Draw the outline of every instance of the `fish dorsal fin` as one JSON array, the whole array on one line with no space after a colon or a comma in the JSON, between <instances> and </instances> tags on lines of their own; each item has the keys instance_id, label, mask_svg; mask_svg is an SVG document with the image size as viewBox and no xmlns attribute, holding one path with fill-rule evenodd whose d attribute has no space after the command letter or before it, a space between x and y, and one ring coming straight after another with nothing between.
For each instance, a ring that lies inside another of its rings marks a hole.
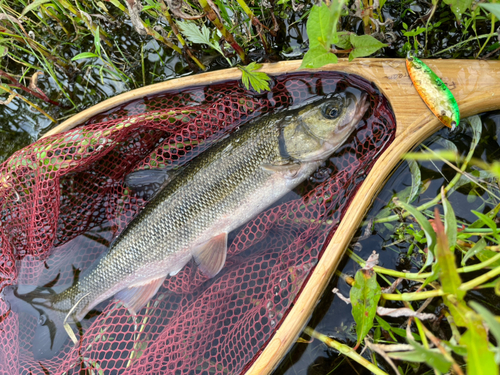
<instances>
[{"instance_id":1,"label":"fish dorsal fin","mask_svg":"<svg viewBox=\"0 0 500 375\"><path fill-rule=\"evenodd\" d=\"M170 168L166 168L162 169L145 169L132 172L125 177L125 184L141 198L147 201L149 201L165 186L170 182L176 173Z\"/></svg>"},{"instance_id":2,"label":"fish dorsal fin","mask_svg":"<svg viewBox=\"0 0 500 375\"><path fill-rule=\"evenodd\" d=\"M122 290L115 295L115 298L123 302L124 304L134 315L141 310L154 295L155 295L162 284L165 278L166 277L160 277L160 278L152 280L146 284L136 285L137 286L132 285L129 287Z\"/></svg>"},{"instance_id":3,"label":"fish dorsal fin","mask_svg":"<svg viewBox=\"0 0 500 375\"><path fill-rule=\"evenodd\" d=\"M196 264L203 274L210 278L211 278L218 274L224 265L225 263L227 252L227 233L224 232L212 238L204 243L193 248L191 252Z\"/></svg>"}]
</instances>

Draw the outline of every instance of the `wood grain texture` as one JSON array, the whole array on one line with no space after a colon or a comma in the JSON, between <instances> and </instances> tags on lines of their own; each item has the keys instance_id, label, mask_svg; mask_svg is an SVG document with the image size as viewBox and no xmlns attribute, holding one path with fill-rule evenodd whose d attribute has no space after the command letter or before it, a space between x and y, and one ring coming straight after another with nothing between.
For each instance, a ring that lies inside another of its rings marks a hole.
<instances>
[{"instance_id":1,"label":"wood grain texture","mask_svg":"<svg viewBox=\"0 0 500 375\"><path fill-rule=\"evenodd\" d=\"M321 69L341 71L357 74L375 83L388 98L396 115L397 125L396 139L380 157L355 196L340 225L292 309L261 354L251 366L247 374L267 374L271 372L295 341L310 317L312 311L332 276L353 235L378 192L391 172L400 161L402 155L439 129L442 125L427 108L416 92L406 71L404 59L357 59L351 63L341 59L338 64L328 66ZM500 62L465 60L423 60L449 87L458 102L462 118L482 112L500 108ZM241 78L239 69L233 68L227 70L208 73L177 79L131 91L107 100L74 116L49 132L45 136L58 133L72 128L99 113L131 100L175 89L197 85L205 85L227 80ZM273 64L265 64L261 70L273 75L296 71L302 61L289 61Z\"/></svg>"},{"instance_id":2,"label":"wood grain texture","mask_svg":"<svg viewBox=\"0 0 500 375\"><path fill-rule=\"evenodd\" d=\"M358 191L314 271L285 320L246 374L267 374L271 372L294 343L309 319L316 304L326 287L361 221L371 205L372 201L379 191L392 171L400 161L402 155L410 150L443 126L427 108L412 86L404 65L404 59L387 61L373 60L358 62L357 66L348 63L341 66L346 68L337 69L358 74L374 82L389 99L396 115L397 123L396 139L380 157ZM450 88L458 103L462 118L482 112L500 108L500 87L499 82L500 62L467 61L461 60L424 60Z\"/></svg>"}]
</instances>

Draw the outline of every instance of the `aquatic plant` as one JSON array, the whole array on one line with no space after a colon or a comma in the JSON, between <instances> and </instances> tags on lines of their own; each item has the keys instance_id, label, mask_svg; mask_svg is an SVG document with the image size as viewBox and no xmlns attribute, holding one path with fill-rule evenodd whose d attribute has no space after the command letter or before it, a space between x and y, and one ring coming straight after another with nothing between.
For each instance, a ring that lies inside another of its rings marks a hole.
<instances>
[{"instance_id":1,"label":"aquatic plant","mask_svg":"<svg viewBox=\"0 0 500 375\"><path fill-rule=\"evenodd\" d=\"M450 141L440 140L444 148L435 151L423 145L423 151L406 154L412 176L412 185L396 193L388 205L382 208L374 218L364 224L370 233L373 225L384 225L395 241L386 246L406 244L407 252L403 255L409 263L402 271L378 265L378 254L374 252L366 261L350 249L347 254L361 267L353 277L337 272L351 287L349 299L334 288L334 293L344 301L351 304L356 331L354 348L309 327L303 333L322 342L377 374L387 374L387 366L397 374L427 373L428 366L438 373L475 374L498 374L500 361L500 316L494 313L498 308L493 301L489 302L484 293L500 296L500 230L498 226L498 213L500 209L500 163L494 160L487 161L474 157L481 139L483 125L478 115L462 121L460 131L471 133L471 147L465 155L459 154L456 145ZM456 173L433 199L418 207L411 204L429 185L421 179L420 167L416 161L440 162ZM477 219L468 223L456 216L449 197L466 187L473 201L485 193L488 199L478 200L479 207L471 212ZM356 351L361 346L370 354L372 362ZM416 272L407 269L416 268Z\"/></svg>"}]
</instances>

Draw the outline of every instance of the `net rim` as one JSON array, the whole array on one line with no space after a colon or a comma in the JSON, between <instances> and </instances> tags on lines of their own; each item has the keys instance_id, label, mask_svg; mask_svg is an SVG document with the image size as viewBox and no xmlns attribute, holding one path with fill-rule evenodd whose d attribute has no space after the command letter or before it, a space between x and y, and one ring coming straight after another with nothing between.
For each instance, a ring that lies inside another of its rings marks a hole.
<instances>
[{"instance_id":1,"label":"net rim","mask_svg":"<svg viewBox=\"0 0 500 375\"><path fill-rule=\"evenodd\" d=\"M271 340L250 367L242 371L248 374L256 374L269 373L278 364L282 357L293 344L305 325L315 304L316 298L322 294L327 285L355 231L374 197L389 176L392 170L399 162L402 155L441 127L439 121L428 114L416 92L407 92L402 94L400 84L391 83L391 76L378 76L376 71L370 72L369 65L377 59L361 59L348 63L346 59L339 59L339 64L331 65L315 70L303 70L312 72L325 71L339 71L356 74L375 83L393 106L397 124L396 138L401 141L393 143L382 153L351 202L349 207L335 234L330 240L319 262L316 266L299 296L294 307L285 318ZM45 137L71 129L97 114L129 101L164 92L196 85L208 85L241 78L241 71L235 67L219 71L211 72L180 78L133 90L109 99L85 110L67 120L44 135ZM475 97L466 97L471 92L465 92L457 98L464 117L479 113L487 109L500 108L499 104L493 105L487 99L492 96L492 91L500 95L500 88L493 82L488 82ZM262 71L270 75L292 73L300 67L301 60L262 65ZM404 59L389 59L382 62L393 69L395 75L405 77ZM414 106L411 116L405 115L394 100L397 95L404 96L408 106ZM453 65L453 60L447 60L445 65L434 59L444 76L448 66ZM495 69L500 71L500 62L483 62ZM466 98L468 103L460 103Z\"/></svg>"}]
</instances>

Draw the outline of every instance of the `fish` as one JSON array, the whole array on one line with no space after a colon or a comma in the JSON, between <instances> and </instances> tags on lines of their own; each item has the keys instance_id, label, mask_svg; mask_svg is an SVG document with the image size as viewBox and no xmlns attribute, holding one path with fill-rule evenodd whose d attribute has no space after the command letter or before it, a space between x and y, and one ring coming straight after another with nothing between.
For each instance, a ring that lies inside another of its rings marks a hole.
<instances>
[{"instance_id":1,"label":"fish","mask_svg":"<svg viewBox=\"0 0 500 375\"><path fill-rule=\"evenodd\" d=\"M72 285L36 287L28 293L20 293L20 286L9 286L4 289L4 299L9 302L13 311L24 311L40 317L33 341L34 359L48 359L58 353L69 337L63 326L81 321L96 305L113 297L123 303L134 316L156 294L166 277L175 275L192 259L202 273L210 279L218 274L225 264L229 233L255 217L305 180L346 141L369 108L368 94L350 88L325 96L318 100L264 116L241 127L197 156L179 170L160 169L131 172L124 181L133 190L139 190L146 185L156 186L147 205L113 241L106 252L88 269L82 271Z\"/></svg>"},{"instance_id":2,"label":"fish","mask_svg":"<svg viewBox=\"0 0 500 375\"><path fill-rule=\"evenodd\" d=\"M409 75L418 93L424 102L434 115L446 126L454 130L460 121L460 113L458 105L453 95L449 89L444 83L426 64L416 57L408 53L406 61L406 67Z\"/></svg>"}]
</instances>

